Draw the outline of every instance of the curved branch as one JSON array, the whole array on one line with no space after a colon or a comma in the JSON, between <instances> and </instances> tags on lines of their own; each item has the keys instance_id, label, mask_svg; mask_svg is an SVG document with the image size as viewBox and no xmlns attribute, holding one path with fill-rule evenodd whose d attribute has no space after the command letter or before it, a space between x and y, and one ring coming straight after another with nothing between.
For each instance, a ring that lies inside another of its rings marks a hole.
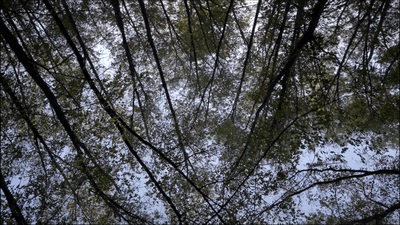
<instances>
[{"instance_id":1,"label":"curved branch","mask_svg":"<svg viewBox=\"0 0 400 225\"><path fill-rule=\"evenodd\" d=\"M0 170L0 186L2 190L5 195L7 201L12 214L13 219L14 218L18 225L28 225L28 224L25 218L22 213L20 208L17 203L17 201L14 197L10 190L9 190L1 169Z\"/></svg>"},{"instance_id":2,"label":"curved branch","mask_svg":"<svg viewBox=\"0 0 400 225\"><path fill-rule=\"evenodd\" d=\"M367 224L371 222L381 220L383 219L390 214L399 209L400 209L400 203L398 203L391 206L386 210L382 212L362 219L350 221L342 224Z\"/></svg>"},{"instance_id":3,"label":"curved branch","mask_svg":"<svg viewBox=\"0 0 400 225\"><path fill-rule=\"evenodd\" d=\"M279 201L276 202L261 212L262 213L271 209L279 205L288 199L294 196L302 193L312 188L317 186L330 184L335 183L337 183L341 181L349 179L360 178L373 175L382 174L393 174L398 175L400 171L394 170L378 170L376 171L366 171L365 170L363 174L358 174L340 177L331 180L321 181L316 182L304 188L289 194L285 197Z\"/></svg>"},{"instance_id":4,"label":"curved branch","mask_svg":"<svg viewBox=\"0 0 400 225\"><path fill-rule=\"evenodd\" d=\"M372 171L364 170L343 169L328 168L324 169L306 169L297 171L297 173L306 172L323 172L327 171L340 172L347 172L358 173L362 173L366 175L372 175L385 174L400 175L400 170L390 169L385 169Z\"/></svg>"}]
</instances>

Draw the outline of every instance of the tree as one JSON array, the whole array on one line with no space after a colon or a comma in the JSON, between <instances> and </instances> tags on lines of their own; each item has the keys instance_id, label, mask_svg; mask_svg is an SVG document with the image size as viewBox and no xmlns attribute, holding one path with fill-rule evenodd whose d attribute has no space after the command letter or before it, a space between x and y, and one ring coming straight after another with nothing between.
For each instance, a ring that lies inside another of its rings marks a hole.
<instances>
[{"instance_id":1,"label":"tree","mask_svg":"<svg viewBox=\"0 0 400 225\"><path fill-rule=\"evenodd\" d=\"M2 199L1 216L5 223L118 223L141 224L176 223L182 224L307 223L400 223L399 114L399 77L398 1L367 1L260 1L255 5L240 1L207 0L173 1L142 0L130 2L122 0L93 1L45 0L23 1L1 1L1 179ZM318 208L304 207L308 204Z\"/></svg>"}]
</instances>

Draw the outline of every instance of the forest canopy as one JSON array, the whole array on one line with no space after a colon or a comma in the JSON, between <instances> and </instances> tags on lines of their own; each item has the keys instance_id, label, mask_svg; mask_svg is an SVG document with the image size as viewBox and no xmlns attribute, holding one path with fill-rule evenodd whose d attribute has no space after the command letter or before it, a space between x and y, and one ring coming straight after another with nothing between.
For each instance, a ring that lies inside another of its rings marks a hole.
<instances>
[{"instance_id":1,"label":"forest canopy","mask_svg":"<svg viewBox=\"0 0 400 225\"><path fill-rule=\"evenodd\" d=\"M399 2L394 0L337 1L329 0L250 1L238 0L140 0L136 1L116 0L0 0L0 35L1 167L1 224L72 224L245 224L298 223L361 224L400 223L400 133L400 83Z\"/></svg>"}]
</instances>

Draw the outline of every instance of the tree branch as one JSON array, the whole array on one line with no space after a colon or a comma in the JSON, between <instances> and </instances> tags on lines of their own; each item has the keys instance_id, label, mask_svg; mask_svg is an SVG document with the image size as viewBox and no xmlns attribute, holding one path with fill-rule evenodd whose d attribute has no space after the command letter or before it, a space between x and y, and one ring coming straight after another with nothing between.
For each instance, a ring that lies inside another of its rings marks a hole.
<instances>
[{"instance_id":1,"label":"tree branch","mask_svg":"<svg viewBox=\"0 0 400 225\"><path fill-rule=\"evenodd\" d=\"M24 216L21 211L20 207L18 206L17 201L14 197L10 190L9 190L6 182L1 169L0 170L0 186L2 190L5 195L7 201L12 214L13 219L14 218L18 225L28 225L28 224Z\"/></svg>"},{"instance_id":2,"label":"tree branch","mask_svg":"<svg viewBox=\"0 0 400 225\"><path fill-rule=\"evenodd\" d=\"M400 203L396 203L391 206L386 210L380 213L378 213L368 217L362 219L354 220L348 222L342 223L343 225L352 224L367 224L374 221L378 221L383 219L390 214L399 209L400 209Z\"/></svg>"}]
</instances>

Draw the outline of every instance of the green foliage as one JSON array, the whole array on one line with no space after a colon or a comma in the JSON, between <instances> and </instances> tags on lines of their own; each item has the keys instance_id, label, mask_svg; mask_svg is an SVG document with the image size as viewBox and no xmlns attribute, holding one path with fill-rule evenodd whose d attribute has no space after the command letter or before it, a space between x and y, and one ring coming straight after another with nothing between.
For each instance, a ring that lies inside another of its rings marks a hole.
<instances>
[{"instance_id":1,"label":"green foliage","mask_svg":"<svg viewBox=\"0 0 400 225\"><path fill-rule=\"evenodd\" d=\"M80 223L103 224L123 223L136 224L183 224L348 223L385 213L381 221L371 220L365 223L398 223L399 146L400 82L398 27L398 3L394 1L262 1L255 21L256 5L250 6L244 1L211 0L171 1L121 1L105 2L63 0L57 1L19 1L3 1L0 5L0 23L2 31L0 41L1 170L7 186L27 221L42 224L71 224ZM0 215L5 223L13 223L12 208L2 194Z\"/></svg>"}]
</instances>

